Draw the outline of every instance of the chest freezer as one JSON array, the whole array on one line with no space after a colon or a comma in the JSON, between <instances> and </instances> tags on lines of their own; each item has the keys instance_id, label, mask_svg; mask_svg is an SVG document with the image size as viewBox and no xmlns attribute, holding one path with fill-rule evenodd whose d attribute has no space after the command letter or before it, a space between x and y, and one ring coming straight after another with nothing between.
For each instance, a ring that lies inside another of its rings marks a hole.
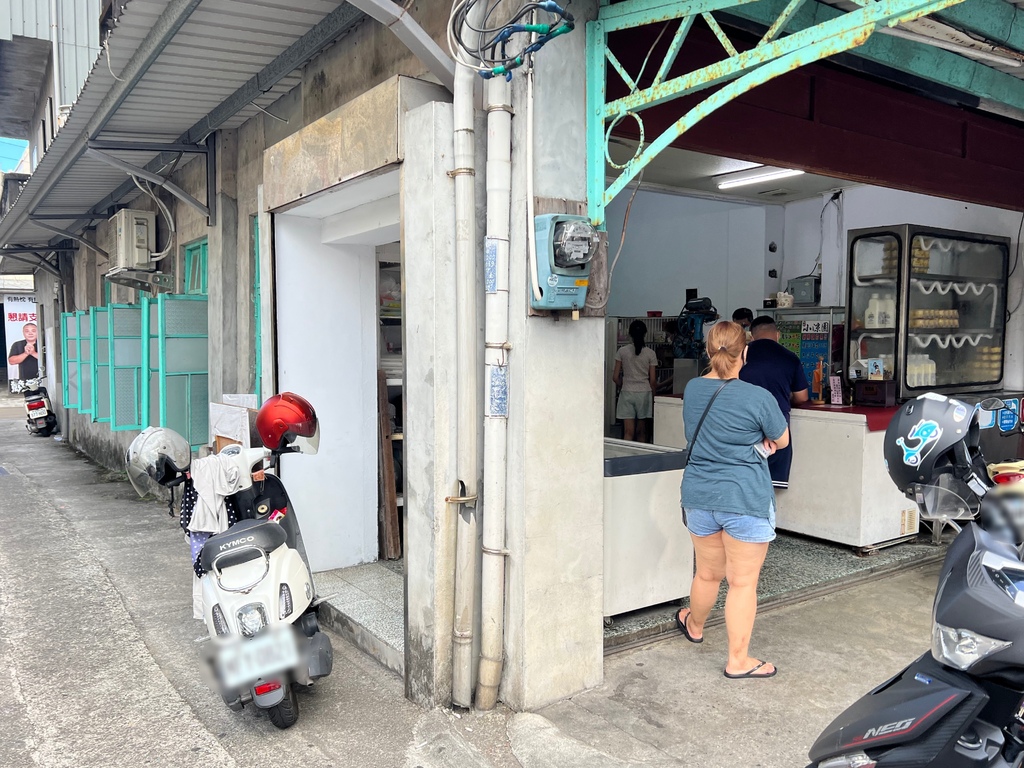
<instances>
[{"instance_id":1,"label":"chest freezer","mask_svg":"<svg viewBox=\"0 0 1024 768\"><path fill-rule=\"evenodd\" d=\"M683 455L678 449L606 438L604 469L604 614L608 617L689 596L694 564L693 549L689 534L682 521L680 502L680 488L683 471Z\"/></svg>"}]
</instances>

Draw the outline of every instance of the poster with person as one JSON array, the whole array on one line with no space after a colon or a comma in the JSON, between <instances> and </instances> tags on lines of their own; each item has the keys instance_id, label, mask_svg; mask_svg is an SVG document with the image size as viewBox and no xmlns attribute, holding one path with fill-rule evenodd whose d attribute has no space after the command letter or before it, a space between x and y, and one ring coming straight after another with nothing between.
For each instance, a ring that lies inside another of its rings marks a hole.
<instances>
[{"instance_id":1,"label":"poster with person","mask_svg":"<svg viewBox=\"0 0 1024 768\"><path fill-rule=\"evenodd\" d=\"M7 346L7 376L10 383L36 378L44 373L43 368L42 341L38 326L37 306L33 295L17 294L4 294L3 299L5 330Z\"/></svg>"}]
</instances>

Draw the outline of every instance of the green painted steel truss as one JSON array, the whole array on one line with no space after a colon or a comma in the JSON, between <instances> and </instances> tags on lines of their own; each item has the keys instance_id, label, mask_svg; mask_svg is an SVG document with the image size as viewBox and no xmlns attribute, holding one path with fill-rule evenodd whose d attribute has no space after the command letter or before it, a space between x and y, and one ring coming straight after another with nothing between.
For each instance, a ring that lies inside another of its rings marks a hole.
<instances>
[{"instance_id":1,"label":"green painted steel truss","mask_svg":"<svg viewBox=\"0 0 1024 768\"><path fill-rule=\"evenodd\" d=\"M778 6L770 0L626 0L613 4L603 1L597 20L587 23L587 80L588 214L595 225L605 227L605 207L660 153L700 120L752 88L804 65L862 46L877 28L910 21L957 4L964 0L855 0L859 8L785 34L787 26L805 4L816 5L816 0L790 0L772 19L760 41L750 50L738 51L713 14L746 5ZM679 20L666 53L653 73L647 70L650 54L636 74L628 72L608 44L613 32L654 24L669 24ZM701 17L722 44L725 56L713 64L670 78L669 73L697 17ZM723 86L697 104L654 139L646 144L642 113L645 109L716 86ZM607 149L614 127L626 119L638 122L641 140L632 158L624 163L614 163ZM609 66L629 89L626 96L607 101L607 78ZM606 185L606 163L620 172Z\"/></svg>"}]
</instances>

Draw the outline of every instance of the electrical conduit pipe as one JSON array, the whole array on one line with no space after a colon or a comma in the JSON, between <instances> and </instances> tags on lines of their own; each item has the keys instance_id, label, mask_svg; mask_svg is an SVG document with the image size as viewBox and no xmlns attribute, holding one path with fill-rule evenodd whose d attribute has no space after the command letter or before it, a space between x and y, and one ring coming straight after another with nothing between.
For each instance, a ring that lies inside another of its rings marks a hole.
<instances>
[{"instance_id":1,"label":"electrical conduit pipe","mask_svg":"<svg viewBox=\"0 0 1024 768\"><path fill-rule=\"evenodd\" d=\"M481 587L481 644L476 705L479 710L493 710L497 700L503 668L505 565L507 422L508 417L509 297L509 253L511 174L511 110L509 82L497 77L487 81L487 150L486 173L487 194L484 272L485 276L485 333L484 402L483 557Z\"/></svg>"},{"instance_id":2,"label":"electrical conduit pipe","mask_svg":"<svg viewBox=\"0 0 1024 768\"><path fill-rule=\"evenodd\" d=\"M476 570L479 450L478 430L481 418L477 406L481 383L477 356L478 300L478 274L475 167L474 94L478 78L474 69L457 64L453 91L454 161L456 246L457 451L456 466L457 486L446 501L457 504L454 591L452 701L454 705L467 708L471 706L473 689L473 634L476 599ZM467 26L481 27L483 4L467 20ZM465 34L476 35L468 27Z\"/></svg>"}]
</instances>

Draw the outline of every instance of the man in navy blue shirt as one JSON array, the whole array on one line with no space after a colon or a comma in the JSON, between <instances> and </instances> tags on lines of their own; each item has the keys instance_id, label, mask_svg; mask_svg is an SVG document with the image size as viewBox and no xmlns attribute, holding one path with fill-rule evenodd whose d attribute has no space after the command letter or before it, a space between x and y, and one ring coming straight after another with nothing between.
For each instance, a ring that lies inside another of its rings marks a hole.
<instances>
[{"instance_id":1,"label":"man in navy blue shirt","mask_svg":"<svg viewBox=\"0 0 1024 768\"><path fill-rule=\"evenodd\" d=\"M753 320L750 330L753 340L747 345L746 362L739 374L741 380L757 385L769 391L776 400L788 424L790 417L791 404L795 405L808 401L808 383L799 357L779 344L780 333L773 319L768 316L760 316ZM792 459L792 442L784 449L778 450L767 460L774 487L787 489Z\"/></svg>"}]
</instances>

